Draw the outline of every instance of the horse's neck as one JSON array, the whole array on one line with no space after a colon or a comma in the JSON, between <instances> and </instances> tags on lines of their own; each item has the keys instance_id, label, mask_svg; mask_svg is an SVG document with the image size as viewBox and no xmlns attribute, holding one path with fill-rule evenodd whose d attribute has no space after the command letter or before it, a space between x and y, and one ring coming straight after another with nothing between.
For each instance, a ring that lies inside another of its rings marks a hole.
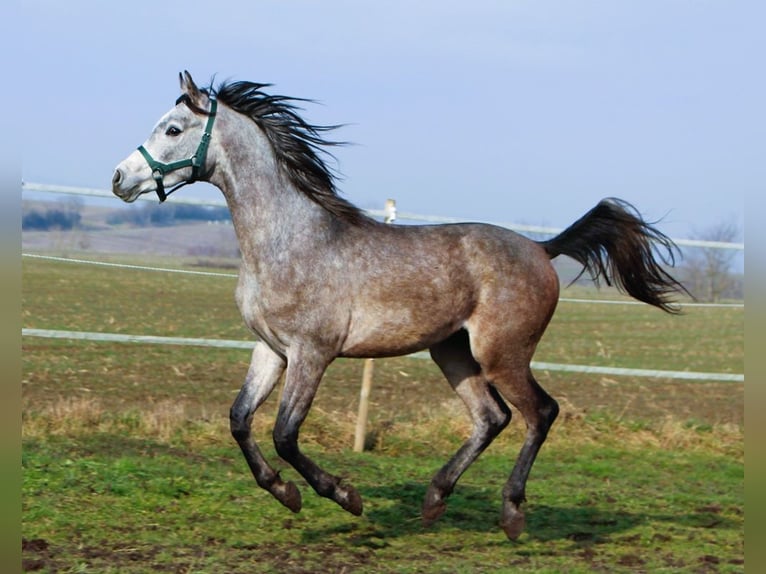
<instances>
[{"instance_id":1,"label":"horse's neck","mask_svg":"<svg viewBox=\"0 0 766 574\"><path fill-rule=\"evenodd\" d=\"M246 166L227 170L216 184L225 196L232 218L244 264L251 269L257 269L277 261L284 262L297 260L302 256L309 257L320 246L327 246L332 235L337 232L338 226L333 224L331 215L303 194L294 189L289 181L279 173L275 162L266 160L262 156L250 158Z\"/></svg>"}]
</instances>

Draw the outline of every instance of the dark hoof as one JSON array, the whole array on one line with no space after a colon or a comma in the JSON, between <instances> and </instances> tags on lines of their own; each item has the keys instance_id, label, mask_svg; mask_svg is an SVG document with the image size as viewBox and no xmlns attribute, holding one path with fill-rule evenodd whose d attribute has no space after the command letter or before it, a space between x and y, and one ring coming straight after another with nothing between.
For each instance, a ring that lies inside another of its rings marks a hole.
<instances>
[{"instance_id":1,"label":"dark hoof","mask_svg":"<svg viewBox=\"0 0 766 574\"><path fill-rule=\"evenodd\" d=\"M424 506L422 510L422 523L424 527L431 527L442 515L446 510L447 505L444 501L440 501L428 507Z\"/></svg>"},{"instance_id":2,"label":"dark hoof","mask_svg":"<svg viewBox=\"0 0 766 574\"><path fill-rule=\"evenodd\" d=\"M446 503L436 489L429 487L422 508L422 522L425 527L430 527L439 519L446 510Z\"/></svg>"},{"instance_id":3,"label":"dark hoof","mask_svg":"<svg viewBox=\"0 0 766 574\"><path fill-rule=\"evenodd\" d=\"M363 512L363 501L357 490L351 486L338 486L336 489L334 499L343 509L356 516L360 516Z\"/></svg>"},{"instance_id":4,"label":"dark hoof","mask_svg":"<svg viewBox=\"0 0 766 574\"><path fill-rule=\"evenodd\" d=\"M511 540L516 540L524 530L526 522L524 512L511 504L507 504L504 506L501 525L507 536Z\"/></svg>"},{"instance_id":5,"label":"dark hoof","mask_svg":"<svg viewBox=\"0 0 766 574\"><path fill-rule=\"evenodd\" d=\"M275 498L294 513L298 513L301 509L302 505L301 495L300 492L293 482L280 482L273 485L271 491Z\"/></svg>"}]
</instances>

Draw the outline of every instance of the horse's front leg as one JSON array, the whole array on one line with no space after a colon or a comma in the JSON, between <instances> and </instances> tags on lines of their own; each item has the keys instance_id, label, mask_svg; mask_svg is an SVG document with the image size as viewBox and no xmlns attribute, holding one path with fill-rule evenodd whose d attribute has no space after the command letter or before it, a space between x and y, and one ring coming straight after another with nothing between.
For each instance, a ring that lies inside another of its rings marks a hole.
<instances>
[{"instance_id":1,"label":"horse's front leg","mask_svg":"<svg viewBox=\"0 0 766 574\"><path fill-rule=\"evenodd\" d=\"M241 449L248 464L259 486L267 490L284 505L294 512L298 512L301 507L301 498L299 490L292 482L283 482L276 471L267 463L251 434L251 426L255 411L266 399L275 387L285 369L285 360L275 353L263 342L258 342L255 346L246 379L230 410L230 422L231 432Z\"/></svg>"},{"instance_id":2,"label":"horse's front leg","mask_svg":"<svg viewBox=\"0 0 766 574\"><path fill-rule=\"evenodd\" d=\"M362 500L356 489L349 485L341 483L341 479L326 472L300 451L298 444L299 430L307 415L324 371L332 359L314 351L303 351L288 352L288 364L284 388L273 436L276 449L279 455L300 473L319 495L333 500L346 510L355 515L362 515Z\"/></svg>"}]
</instances>

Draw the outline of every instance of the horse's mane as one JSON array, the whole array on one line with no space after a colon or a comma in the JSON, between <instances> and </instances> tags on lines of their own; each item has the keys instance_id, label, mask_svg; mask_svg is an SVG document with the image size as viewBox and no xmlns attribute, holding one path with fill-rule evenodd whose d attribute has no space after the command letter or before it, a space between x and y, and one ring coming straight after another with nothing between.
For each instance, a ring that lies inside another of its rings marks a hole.
<instances>
[{"instance_id":1,"label":"horse's mane","mask_svg":"<svg viewBox=\"0 0 766 574\"><path fill-rule=\"evenodd\" d=\"M339 196L335 181L336 176L323 160L322 154L334 158L325 148L340 145L344 143L325 139L323 135L339 126L320 126L309 124L300 117L295 102L304 102L312 100L267 94L261 90L271 85L242 81L221 84L216 88L211 87L202 91L214 96L222 103L253 120L262 130L271 144L279 164L295 187L313 201L340 219L356 225L364 225L372 221L357 207Z\"/></svg>"}]
</instances>

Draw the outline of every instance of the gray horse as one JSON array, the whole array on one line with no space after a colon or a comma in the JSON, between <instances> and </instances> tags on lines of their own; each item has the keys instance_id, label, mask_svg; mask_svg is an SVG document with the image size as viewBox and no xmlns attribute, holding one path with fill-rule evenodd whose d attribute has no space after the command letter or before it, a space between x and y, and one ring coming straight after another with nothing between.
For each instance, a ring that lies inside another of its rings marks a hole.
<instances>
[{"instance_id":1,"label":"gray horse","mask_svg":"<svg viewBox=\"0 0 766 574\"><path fill-rule=\"evenodd\" d=\"M664 270L660 263L672 264L674 244L622 200L606 199L555 238L538 243L501 227L482 224L400 226L377 223L337 194L333 174L322 159L328 127L311 126L297 114L296 99L264 93L265 84L235 82L199 90L187 72L180 76L182 96L160 120L146 142L115 169L112 191L127 203L148 192L156 192L162 200L178 187L200 179L220 188L230 210L242 255L236 298L243 320L257 337L246 379L230 411L231 430L258 484L295 513L301 509L301 494L293 482L284 482L266 460L251 434L252 417L285 372L284 388L273 433L276 452L297 470L318 494L331 499L356 516L362 514L362 499L355 488L323 470L299 449L298 436L326 367L337 357L391 357L427 349L467 408L474 426L470 437L432 479L422 508L423 523L430 524L446 510L446 501L461 475L512 419L508 402L523 415L528 433L502 494L502 526L509 538L517 539L524 527L525 484L534 461L559 410L556 402L538 385L530 369L531 357L558 303L559 281L550 259L564 254L580 262L593 278L614 285L641 301L675 313L668 296L684 288ZM654 257L656 247L663 247L661 263Z\"/></svg>"}]
</instances>

